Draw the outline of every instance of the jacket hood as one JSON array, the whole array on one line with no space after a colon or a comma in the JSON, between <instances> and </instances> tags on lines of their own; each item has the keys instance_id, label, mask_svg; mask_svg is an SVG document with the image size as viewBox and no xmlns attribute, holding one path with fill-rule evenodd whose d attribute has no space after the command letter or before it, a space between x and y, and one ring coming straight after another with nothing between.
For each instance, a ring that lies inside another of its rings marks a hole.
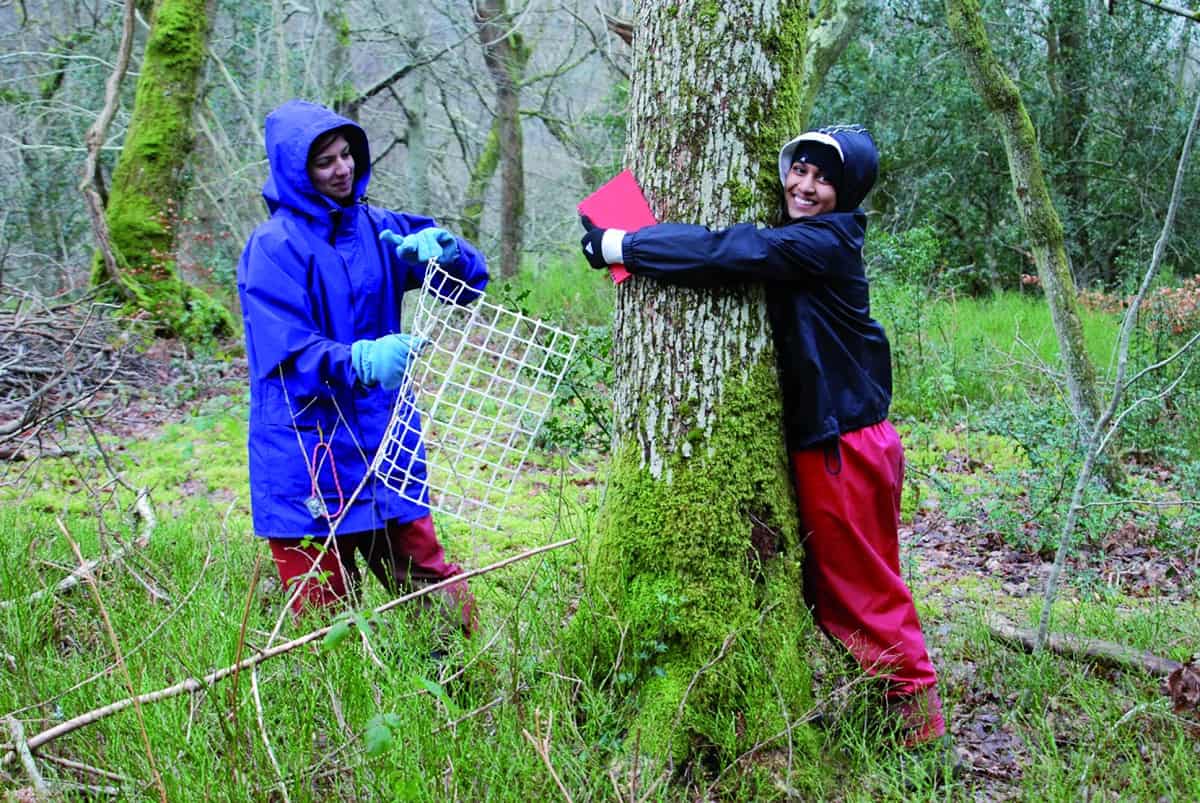
<instances>
[{"instance_id":1,"label":"jacket hood","mask_svg":"<svg viewBox=\"0 0 1200 803\"><path fill-rule=\"evenodd\" d=\"M855 125L831 126L804 133L791 140L782 147L779 157L779 168L781 184L786 184L786 177L792 166L797 148L802 142L819 142L835 149L841 158L843 167L842 178L838 185L836 211L849 212L859 207L873 186L877 176L879 155L872 137L864 127Z\"/></svg>"},{"instance_id":2,"label":"jacket hood","mask_svg":"<svg viewBox=\"0 0 1200 803\"><path fill-rule=\"evenodd\" d=\"M270 172L261 192L271 213L282 206L314 217L339 208L337 202L316 190L307 175L307 159L312 144L319 136L332 129L343 128L355 162L353 196L355 201L365 195L370 176L370 159L367 137L362 128L352 121L321 105L301 100L290 100L268 114L265 123L265 143Z\"/></svg>"}]
</instances>

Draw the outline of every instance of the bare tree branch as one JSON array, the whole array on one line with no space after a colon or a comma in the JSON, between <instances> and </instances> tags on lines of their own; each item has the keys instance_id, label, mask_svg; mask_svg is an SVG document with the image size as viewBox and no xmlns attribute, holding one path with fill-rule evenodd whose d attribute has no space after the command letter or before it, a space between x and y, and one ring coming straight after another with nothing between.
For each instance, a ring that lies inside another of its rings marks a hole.
<instances>
[{"instance_id":1,"label":"bare tree branch","mask_svg":"<svg viewBox=\"0 0 1200 803\"><path fill-rule=\"evenodd\" d=\"M84 137L88 155L83 173L84 177L79 188L85 199L93 232L102 255L107 275L114 284L123 289L121 273L117 256L114 252L104 211L103 188L101 184L98 159L107 131L118 105L120 85L127 70L132 49L134 18L134 0L125 0L122 33L117 62L106 84L104 105L100 114Z\"/></svg>"},{"instance_id":2,"label":"bare tree branch","mask_svg":"<svg viewBox=\"0 0 1200 803\"><path fill-rule=\"evenodd\" d=\"M1036 643L1038 649L1045 645L1049 636L1051 614L1067 553L1073 541L1074 531L1083 503L1084 493L1104 449L1120 426L1124 416L1115 415L1122 402L1129 355L1129 345L1139 309L1157 274L1173 230L1175 218L1181 199L1186 170L1200 121L1200 93L1198 91L1192 117L1181 150L1171 195L1165 215L1162 229L1138 292L1125 311L1118 342L1117 366L1112 398L1085 439L1083 464L1080 469L1061 531L1054 561L1046 581ZM1191 348L1198 340L1194 336L1184 348Z\"/></svg>"},{"instance_id":3,"label":"bare tree branch","mask_svg":"<svg viewBox=\"0 0 1200 803\"><path fill-rule=\"evenodd\" d=\"M1069 634L1050 634L1044 645L1054 653L1080 659L1093 660L1111 667L1126 669L1134 668L1143 670L1155 676L1166 676L1181 666L1180 662L1109 641L1079 637ZM1038 649L1039 635L1036 631L1018 628L1000 620L988 622L988 627L994 637L1004 643L1017 646L1030 651Z\"/></svg>"},{"instance_id":4,"label":"bare tree branch","mask_svg":"<svg viewBox=\"0 0 1200 803\"><path fill-rule=\"evenodd\" d=\"M1172 14L1186 18L1196 22L1200 22L1200 10L1191 10L1158 0L1136 0L1144 5ZM1114 11L1115 0L1109 0L1108 9L1110 14Z\"/></svg>"}]
</instances>

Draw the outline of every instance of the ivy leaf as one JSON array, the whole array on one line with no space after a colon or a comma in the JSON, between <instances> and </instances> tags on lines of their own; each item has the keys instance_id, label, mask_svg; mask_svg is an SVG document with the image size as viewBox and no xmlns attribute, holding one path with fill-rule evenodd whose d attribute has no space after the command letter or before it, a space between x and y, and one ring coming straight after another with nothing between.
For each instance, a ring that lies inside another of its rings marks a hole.
<instances>
[{"instance_id":1,"label":"ivy leaf","mask_svg":"<svg viewBox=\"0 0 1200 803\"><path fill-rule=\"evenodd\" d=\"M418 686L426 691L441 702L451 716L458 716L460 710L447 694L443 686L436 682L423 677L418 677L416 680Z\"/></svg>"},{"instance_id":2,"label":"ivy leaf","mask_svg":"<svg viewBox=\"0 0 1200 803\"><path fill-rule=\"evenodd\" d=\"M391 748L393 741L393 731L382 718L376 717L369 722L364 735L366 754L373 758L379 756Z\"/></svg>"},{"instance_id":3,"label":"ivy leaf","mask_svg":"<svg viewBox=\"0 0 1200 803\"><path fill-rule=\"evenodd\" d=\"M332 650L341 644L349 634L351 629L350 622L344 619L335 622L323 638L322 645L324 649Z\"/></svg>"}]
</instances>

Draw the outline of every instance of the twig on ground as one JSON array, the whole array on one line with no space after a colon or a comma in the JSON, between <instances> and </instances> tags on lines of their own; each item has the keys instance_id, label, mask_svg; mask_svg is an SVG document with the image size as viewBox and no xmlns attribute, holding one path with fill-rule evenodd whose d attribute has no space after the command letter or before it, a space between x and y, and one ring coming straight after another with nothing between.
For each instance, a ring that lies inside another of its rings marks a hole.
<instances>
[{"instance_id":1,"label":"twig on ground","mask_svg":"<svg viewBox=\"0 0 1200 803\"><path fill-rule=\"evenodd\" d=\"M573 799L554 768L550 754L553 723L553 711L548 716L545 735L541 734L541 715L540 710L535 710L534 717L536 737L523 728L521 733L531 744L545 765L563 797L569 803L573 803Z\"/></svg>"},{"instance_id":2,"label":"twig on ground","mask_svg":"<svg viewBox=\"0 0 1200 803\"><path fill-rule=\"evenodd\" d=\"M26 741L23 727L19 720L12 716L7 716L6 720L13 739L14 750L19 757L32 785L39 796L49 795L49 788L42 777Z\"/></svg>"},{"instance_id":3,"label":"twig on ground","mask_svg":"<svg viewBox=\"0 0 1200 803\"><path fill-rule=\"evenodd\" d=\"M94 797L98 795L102 795L114 798L119 798L122 794L122 790L114 786L91 785L72 782L65 782L61 784L65 791L74 792L81 792L88 796Z\"/></svg>"},{"instance_id":4,"label":"twig on ground","mask_svg":"<svg viewBox=\"0 0 1200 803\"><path fill-rule=\"evenodd\" d=\"M1179 662L1117 643L1067 634L1050 633L1044 646L1055 653L1078 659L1093 660L1109 666L1124 669L1140 669L1156 676L1165 676L1182 666ZM1029 652L1037 649L1038 635L1036 631L1018 628L996 618L988 622L989 631L1001 642L1021 647Z\"/></svg>"},{"instance_id":5,"label":"twig on ground","mask_svg":"<svg viewBox=\"0 0 1200 803\"><path fill-rule=\"evenodd\" d=\"M188 678L167 688L134 696L91 710L39 733L28 740L29 749L33 750L65 734L100 720L129 707L157 701L201 690L233 674L320 639L329 633L334 625L328 625L248 657L233 665L216 670L200 678ZM575 537L529 550L482 568L466 571L392 600L374 609L374 614L382 613L465 580L493 572L543 553L563 548L576 542ZM7 766L16 757L10 752L0 758L0 766Z\"/></svg>"},{"instance_id":6,"label":"twig on ground","mask_svg":"<svg viewBox=\"0 0 1200 803\"><path fill-rule=\"evenodd\" d=\"M257 678L257 667L253 667L250 674L251 678L251 690L255 705L258 728L268 756L273 768L278 782L277 786L285 803L290 803L290 800L282 771L277 760L265 726L264 709L262 705Z\"/></svg>"},{"instance_id":7,"label":"twig on ground","mask_svg":"<svg viewBox=\"0 0 1200 803\"><path fill-rule=\"evenodd\" d=\"M123 675L130 695L135 695L132 677L124 660L120 645L98 587L92 574L89 572L84 575L84 579L92 592L100 612L103 623L113 649L116 662ZM164 783L157 768L154 755L140 704L134 703L143 742L152 776L159 791L162 803L167 803L168 799ZM55 520L77 558L82 565L85 561L78 546L60 519Z\"/></svg>"},{"instance_id":8,"label":"twig on ground","mask_svg":"<svg viewBox=\"0 0 1200 803\"><path fill-rule=\"evenodd\" d=\"M158 588L153 582L142 577L140 573L127 564L124 568L126 573L145 589L152 599L159 603L170 604L172 601L170 595L166 592Z\"/></svg>"},{"instance_id":9,"label":"twig on ground","mask_svg":"<svg viewBox=\"0 0 1200 803\"><path fill-rule=\"evenodd\" d=\"M127 653L126 657L134 655L147 645L153 643L158 632L180 612L206 579L207 571L212 563L212 546L210 542L196 581L178 605L131 649ZM84 687L109 674L116 667L114 663L47 699L9 712L13 716L29 710L44 707L61 699L72 692Z\"/></svg>"},{"instance_id":10,"label":"twig on ground","mask_svg":"<svg viewBox=\"0 0 1200 803\"><path fill-rule=\"evenodd\" d=\"M95 570L103 565L120 561L132 548L123 546L112 554L89 560L80 562L75 569L51 588L39 590L20 600L8 600L0 601L0 609L5 609L20 605L27 605L41 600L47 597L63 593L78 585L81 580L94 574ZM145 489L140 489L135 504L135 509L143 522L142 532L133 543L141 548L147 546L156 524L156 519ZM141 582L141 578L134 578Z\"/></svg>"},{"instance_id":11,"label":"twig on ground","mask_svg":"<svg viewBox=\"0 0 1200 803\"><path fill-rule=\"evenodd\" d=\"M493 708L505 700L504 696L499 696L483 705L478 707L451 721L443 724L431 731L431 735L435 735L443 731L453 729L463 722L471 719Z\"/></svg>"},{"instance_id":12,"label":"twig on ground","mask_svg":"<svg viewBox=\"0 0 1200 803\"><path fill-rule=\"evenodd\" d=\"M69 769L73 769L123 784L132 784L133 782L130 778L113 772L44 752L38 755L43 760Z\"/></svg>"},{"instance_id":13,"label":"twig on ground","mask_svg":"<svg viewBox=\"0 0 1200 803\"><path fill-rule=\"evenodd\" d=\"M363 647L364 652L373 664L380 669L386 671L387 667L378 656L370 640L370 634L368 628L358 627L358 631Z\"/></svg>"}]
</instances>

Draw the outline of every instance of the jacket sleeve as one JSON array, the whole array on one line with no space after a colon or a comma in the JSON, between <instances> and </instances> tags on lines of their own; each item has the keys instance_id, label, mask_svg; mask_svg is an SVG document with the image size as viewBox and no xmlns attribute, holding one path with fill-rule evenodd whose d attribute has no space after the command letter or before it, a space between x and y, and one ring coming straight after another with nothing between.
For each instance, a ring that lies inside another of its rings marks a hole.
<instances>
[{"instance_id":1,"label":"jacket sleeve","mask_svg":"<svg viewBox=\"0 0 1200 803\"><path fill-rule=\"evenodd\" d=\"M485 257L470 243L455 234L459 249L458 259L442 266L448 274L461 280L463 284L446 281L444 285L432 288L441 297L456 304L465 305L475 300L485 288L489 279ZM383 217L383 226L400 235L407 235L438 224L433 218L405 213L385 211ZM384 246L386 263L391 270L403 272L405 276L404 286L406 290L420 289L424 284L425 265L410 265L396 255L394 248Z\"/></svg>"},{"instance_id":2,"label":"jacket sleeve","mask_svg":"<svg viewBox=\"0 0 1200 803\"><path fill-rule=\"evenodd\" d=\"M309 273L305 258L294 250L286 240L272 243L273 238L254 236L247 246L239 266L239 294L244 320L249 366L258 379L265 379L282 367L288 392L298 397L329 396L333 387L352 388L357 378L352 368L350 346L323 336L315 318L312 296L314 289L307 286L306 277Z\"/></svg>"},{"instance_id":3,"label":"jacket sleeve","mask_svg":"<svg viewBox=\"0 0 1200 803\"><path fill-rule=\"evenodd\" d=\"M826 279L844 272L861 272L861 229L851 215L828 215L796 222L777 228L760 228L748 223L716 231L701 226L669 223L646 227L624 236L622 248L626 268L632 273L680 284L709 286L738 281L807 282Z\"/></svg>"}]
</instances>

